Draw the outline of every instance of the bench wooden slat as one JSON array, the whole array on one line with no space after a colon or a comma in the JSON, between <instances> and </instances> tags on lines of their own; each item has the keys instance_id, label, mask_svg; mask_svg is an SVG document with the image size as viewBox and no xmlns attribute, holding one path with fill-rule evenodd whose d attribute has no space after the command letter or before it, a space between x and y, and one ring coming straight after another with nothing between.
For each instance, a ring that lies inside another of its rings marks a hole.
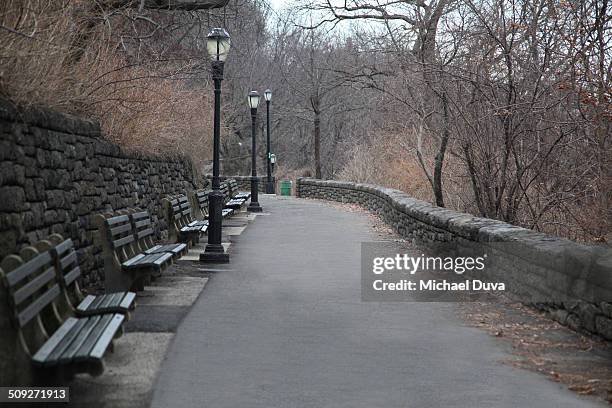
<instances>
[{"instance_id":1,"label":"bench wooden slat","mask_svg":"<svg viewBox=\"0 0 612 408\"><path fill-rule=\"evenodd\" d=\"M180 253L186 249L187 245L183 243L181 244L171 244L162 246L159 250L165 252Z\"/></svg>"},{"instance_id":2,"label":"bench wooden slat","mask_svg":"<svg viewBox=\"0 0 612 408\"><path fill-rule=\"evenodd\" d=\"M117 240L112 241L112 244L114 248L118 248L129 244L134 241L134 237L133 235L129 235L127 236Z\"/></svg>"},{"instance_id":3,"label":"bench wooden slat","mask_svg":"<svg viewBox=\"0 0 612 408\"><path fill-rule=\"evenodd\" d=\"M138 220L146 218L148 218L148 211L141 211L133 213L132 212L131 217L134 219Z\"/></svg>"},{"instance_id":4,"label":"bench wooden slat","mask_svg":"<svg viewBox=\"0 0 612 408\"><path fill-rule=\"evenodd\" d=\"M54 350L59 343L72 329L77 323L80 319L72 318L68 318L53 334L33 356L33 361L39 364L43 364Z\"/></svg>"},{"instance_id":5,"label":"bench wooden slat","mask_svg":"<svg viewBox=\"0 0 612 408\"><path fill-rule=\"evenodd\" d=\"M129 223L127 224L121 225L110 229L111 236L113 236L113 237L129 231L132 229L132 225Z\"/></svg>"},{"instance_id":6,"label":"bench wooden slat","mask_svg":"<svg viewBox=\"0 0 612 408\"><path fill-rule=\"evenodd\" d=\"M90 358L101 359L112 340L124 321L125 317L119 314L115 314L96 343L91 350L89 354Z\"/></svg>"},{"instance_id":7,"label":"bench wooden slat","mask_svg":"<svg viewBox=\"0 0 612 408\"><path fill-rule=\"evenodd\" d=\"M150 248L143 252L146 254L149 254L154 253L161 250L162 246L163 245L156 245Z\"/></svg>"},{"instance_id":8,"label":"bench wooden slat","mask_svg":"<svg viewBox=\"0 0 612 408\"><path fill-rule=\"evenodd\" d=\"M76 333L74 338L58 359L58 363L63 364L70 363L77 352L80 348L87 340L92 332L99 322L101 320L105 318L105 315L100 315L82 319L87 321L86 322L82 329Z\"/></svg>"},{"instance_id":9,"label":"bench wooden slat","mask_svg":"<svg viewBox=\"0 0 612 408\"><path fill-rule=\"evenodd\" d=\"M166 252L171 252L175 254L181 253L182 251L186 249L187 245L183 243L181 244L180 244L157 245L145 251L145 254L150 254Z\"/></svg>"},{"instance_id":10,"label":"bench wooden slat","mask_svg":"<svg viewBox=\"0 0 612 408\"><path fill-rule=\"evenodd\" d=\"M42 295L34 301L26 308L22 312L18 313L17 318L21 327L25 325L43 310L47 306L60 294L60 290L59 285L55 284Z\"/></svg>"},{"instance_id":11,"label":"bench wooden slat","mask_svg":"<svg viewBox=\"0 0 612 408\"><path fill-rule=\"evenodd\" d=\"M6 279L8 284L10 288L23 279L27 277L43 266L47 263L51 262L51 255L47 252L38 255L31 260L13 270L6 275Z\"/></svg>"},{"instance_id":12,"label":"bench wooden slat","mask_svg":"<svg viewBox=\"0 0 612 408\"><path fill-rule=\"evenodd\" d=\"M146 254L142 259L137 262L142 265L147 264L151 264L155 263L155 261L161 258L163 254Z\"/></svg>"},{"instance_id":13,"label":"bench wooden slat","mask_svg":"<svg viewBox=\"0 0 612 408\"><path fill-rule=\"evenodd\" d=\"M136 263L146 255L143 254L139 254L129 259L121 264L125 267L128 267Z\"/></svg>"},{"instance_id":14,"label":"bench wooden slat","mask_svg":"<svg viewBox=\"0 0 612 408\"><path fill-rule=\"evenodd\" d=\"M113 314L104 314L101 318L93 328L85 340L76 352L73 357L75 361L81 361L90 358L90 354L93 348L101 337L103 336L110 322L114 316ZM98 359L102 357L103 353L98 357ZM112 341L113 336L111 336Z\"/></svg>"},{"instance_id":15,"label":"bench wooden slat","mask_svg":"<svg viewBox=\"0 0 612 408\"><path fill-rule=\"evenodd\" d=\"M110 226L120 223L123 223L129 221L129 217L126 215L119 215L121 216L117 216L109 218L106 219L106 223Z\"/></svg>"},{"instance_id":16,"label":"bench wooden slat","mask_svg":"<svg viewBox=\"0 0 612 408\"><path fill-rule=\"evenodd\" d=\"M104 298L100 305L99 309L106 309L110 307L115 307L120 304L121 300L123 297L123 293L119 292L121 293L116 293L108 294L101 296Z\"/></svg>"},{"instance_id":17,"label":"bench wooden slat","mask_svg":"<svg viewBox=\"0 0 612 408\"><path fill-rule=\"evenodd\" d=\"M84 312L88 310L88 309L96 299L98 297L91 295L87 295L83 301L77 306L77 310L81 312Z\"/></svg>"},{"instance_id":18,"label":"bench wooden slat","mask_svg":"<svg viewBox=\"0 0 612 408\"><path fill-rule=\"evenodd\" d=\"M97 309L103 300L103 298L99 296L95 296L95 298L88 308L88 310L95 309Z\"/></svg>"},{"instance_id":19,"label":"bench wooden slat","mask_svg":"<svg viewBox=\"0 0 612 408\"><path fill-rule=\"evenodd\" d=\"M119 308L124 298L128 292L121 292L113 294L113 299L110 301L106 307L110 309L114 309Z\"/></svg>"},{"instance_id":20,"label":"bench wooden slat","mask_svg":"<svg viewBox=\"0 0 612 408\"><path fill-rule=\"evenodd\" d=\"M60 264L61 268L65 268L71 264L77 262L77 255L75 251L70 251L69 255L65 256L60 259Z\"/></svg>"},{"instance_id":21,"label":"bench wooden slat","mask_svg":"<svg viewBox=\"0 0 612 408\"><path fill-rule=\"evenodd\" d=\"M150 266L158 267L167 261L173 256L169 253L158 253L154 254L141 254L138 256L131 259L139 258L127 265L124 262L124 266L128 267L139 268Z\"/></svg>"},{"instance_id":22,"label":"bench wooden slat","mask_svg":"<svg viewBox=\"0 0 612 408\"><path fill-rule=\"evenodd\" d=\"M96 309L103 310L107 308L109 303L111 302L115 294L102 294L104 295L100 295L96 296L101 299Z\"/></svg>"},{"instance_id":23,"label":"bench wooden slat","mask_svg":"<svg viewBox=\"0 0 612 408\"><path fill-rule=\"evenodd\" d=\"M61 338L57 339L55 346L52 351L49 355L44 361L45 364L50 365L56 364L61 356L70 345L77 337L79 333L88 321L88 319L84 318L79 318L73 326L70 331L66 332Z\"/></svg>"},{"instance_id":24,"label":"bench wooden slat","mask_svg":"<svg viewBox=\"0 0 612 408\"><path fill-rule=\"evenodd\" d=\"M132 292L116 292L118 293L113 293L96 296L90 295L76 308L85 315L89 315L105 313L124 313L133 308L133 304L135 299L136 294Z\"/></svg>"},{"instance_id":25,"label":"bench wooden slat","mask_svg":"<svg viewBox=\"0 0 612 408\"><path fill-rule=\"evenodd\" d=\"M132 292L126 292L126 293L121 302L119 306L120 308L128 310L134 307L135 297L136 299L136 293Z\"/></svg>"},{"instance_id":26,"label":"bench wooden slat","mask_svg":"<svg viewBox=\"0 0 612 408\"><path fill-rule=\"evenodd\" d=\"M59 257L63 256L65 252L69 251L70 249L74 247L72 239L71 240L70 238L65 240L61 243L55 246L54 249Z\"/></svg>"},{"instance_id":27,"label":"bench wooden slat","mask_svg":"<svg viewBox=\"0 0 612 408\"><path fill-rule=\"evenodd\" d=\"M154 233L153 229L149 228L148 229L141 231L137 232L137 235L138 239L151 235L155 234Z\"/></svg>"},{"instance_id":28,"label":"bench wooden slat","mask_svg":"<svg viewBox=\"0 0 612 408\"><path fill-rule=\"evenodd\" d=\"M180 231L183 232L203 232L207 230L208 226L206 225L201 225L203 226L197 225L195 226L188 226L182 227Z\"/></svg>"},{"instance_id":29,"label":"bench wooden slat","mask_svg":"<svg viewBox=\"0 0 612 408\"><path fill-rule=\"evenodd\" d=\"M144 226L148 226L152 224L151 219L149 218L145 218L147 219L144 219L137 221L134 222L135 227L140 228Z\"/></svg>"},{"instance_id":30,"label":"bench wooden slat","mask_svg":"<svg viewBox=\"0 0 612 408\"><path fill-rule=\"evenodd\" d=\"M199 226L208 225L208 221L205 221L195 220L186 225L188 226L191 227Z\"/></svg>"},{"instance_id":31,"label":"bench wooden slat","mask_svg":"<svg viewBox=\"0 0 612 408\"><path fill-rule=\"evenodd\" d=\"M66 286L70 285L71 284L81 275L81 271L79 266L77 266L74 268L68 273L64 275L64 281Z\"/></svg>"},{"instance_id":32,"label":"bench wooden slat","mask_svg":"<svg viewBox=\"0 0 612 408\"><path fill-rule=\"evenodd\" d=\"M24 285L13 293L13 300L15 305L20 305L23 301L36 292L42 288L50 282L54 280L56 273L54 268L50 267L41 274Z\"/></svg>"},{"instance_id":33,"label":"bench wooden slat","mask_svg":"<svg viewBox=\"0 0 612 408\"><path fill-rule=\"evenodd\" d=\"M160 255L163 255L152 262L158 265L160 265L166 262L170 259L172 258L172 254L168 253L165 253Z\"/></svg>"}]
</instances>

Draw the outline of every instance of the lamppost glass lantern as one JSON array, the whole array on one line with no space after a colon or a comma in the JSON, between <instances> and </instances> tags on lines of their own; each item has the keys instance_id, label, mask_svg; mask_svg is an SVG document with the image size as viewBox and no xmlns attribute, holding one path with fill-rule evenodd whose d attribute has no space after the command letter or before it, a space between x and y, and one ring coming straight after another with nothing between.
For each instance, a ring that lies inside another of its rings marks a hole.
<instances>
[{"instance_id":1,"label":"lamppost glass lantern","mask_svg":"<svg viewBox=\"0 0 612 408\"><path fill-rule=\"evenodd\" d=\"M270 89L266 89L264 92L264 97L267 102L270 102L272 97L272 91Z\"/></svg>"},{"instance_id":2,"label":"lamppost glass lantern","mask_svg":"<svg viewBox=\"0 0 612 408\"><path fill-rule=\"evenodd\" d=\"M274 165L276 164L276 156L275 154L271 154L270 157L271 164Z\"/></svg>"},{"instance_id":3,"label":"lamppost glass lantern","mask_svg":"<svg viewBox=\"0 0 612 408\"><path fill-rule=\"evenodd\" d=\"M207 49L209 57L213 62L225 62L229 52L231 46L231 42L230 37L226 30L222 28L214 28L207 34Z\"/></svg>"},{"instance_id":4,"label":"lamppost glass lantern","mask_svg":"<svg viewBox=\"0 0 612 408\"><path fill-rule=\"evenodd\" d=\"M260 94L256 91L251 91L248 96L248 100L250 108L253 109L257 109L259 104L260 98Z\"/></svg>"}]
</instances>

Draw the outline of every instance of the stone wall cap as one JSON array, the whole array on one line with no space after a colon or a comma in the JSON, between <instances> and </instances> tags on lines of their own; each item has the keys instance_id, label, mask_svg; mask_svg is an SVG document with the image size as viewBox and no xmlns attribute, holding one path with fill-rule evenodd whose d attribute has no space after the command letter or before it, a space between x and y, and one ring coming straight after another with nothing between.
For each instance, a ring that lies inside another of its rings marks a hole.
<instances>
[{"instance_id":1,"label":"stone wall cap","mask_svg":"<svg viewBox=\"0 0 612 408\"><path fill-rule=\"evenodd\" d=\"M66 113L61 113L47 108L37 107L20 107L6 99L0 98L0 119L12 122L21 122L29 125L59 132L95 137L100 137L102 133L99 122L92 120L83 119Z\"/></svg>"}]
</instances>

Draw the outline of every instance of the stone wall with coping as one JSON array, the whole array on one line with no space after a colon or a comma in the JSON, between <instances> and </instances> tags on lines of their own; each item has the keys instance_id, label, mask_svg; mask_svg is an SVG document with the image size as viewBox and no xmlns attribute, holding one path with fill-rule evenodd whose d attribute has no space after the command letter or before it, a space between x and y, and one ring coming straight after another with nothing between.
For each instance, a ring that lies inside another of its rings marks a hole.
<instances>
[{"instance_id":1,"label":"stone wall with coping","mask_svg":"<svg viewBox=\"0 0 612 408\"><path fill-rule=\"evenodd\" d=\"M523 298L544 299L564 299L561 301L539 302L535 305L548 311L554 319L576 330L584 330L612 340L612 253L611 247L585 245L512 225L501 221L483 218L438 207L410 197L405 192L368 184L299 178L296 185L296 193L299 197L312 198L357 204L377 215L402 236L416 243L455 243L462 249L484 249L493 258L495 267L487 273L511 283Z\"/></svg>"},{"instance_id":2,"label":"stone wall with coping","mask_svg":"<svg viewBox=\"0 0 612 408\"><path fill-rule=\"evenodd\" d=\"M18 109L6 101L0 101L0 259L54 233L59 233L75 241L83 274L82 284L88 287L101 285L104 276L100 248L94 244L96 228L92 221L95 214L135 207L146 209L151 213L158 238L167 237L167 227L162 207L162 198L167 195L182 193L195 187L196 181L191 162L182 157L168 158L145 156L124 151L116 145L103 139L98 123L43 109Z\"/></svg>"}]
</instances>

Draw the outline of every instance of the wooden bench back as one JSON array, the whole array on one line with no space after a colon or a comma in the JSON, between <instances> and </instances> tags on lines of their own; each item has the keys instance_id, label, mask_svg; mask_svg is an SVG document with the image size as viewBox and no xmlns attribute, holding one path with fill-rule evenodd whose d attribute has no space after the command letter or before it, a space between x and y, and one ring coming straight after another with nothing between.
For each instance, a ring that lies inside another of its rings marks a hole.
<instances>
[{"instance_id":1,"label":"wooden bench back","mask_svg":"<svg viewBox=\"0 0 612 408\"><path fill-rule=\"evenodd\" d=\"M45 343L50 336L61 324L63 320L56 306L56 302L62 293L57 277L53 256L48 250L40 251L32 245L21 250L19 255L10 255L4 258L0 264L0 279L6 295L8 310L15 332L0 333L1 336L15 337L15 345L21 345L12 351L18 353L23 352L28 358ZM42 241L35 245L40 248L51 248L50 242Z\"/></svg>"},{"instance_id":2,"label":"wooden bench back","mask_svg":"<svg viewBox=\"0 0 612 408\"><path fill-rule=\"evenodd\" d=\"M130 216L128 216L136 210L130 209L109 213L96 214L94 217L94 222L98 229L98 233L96 237L96 242L102 249L102 255L104 262L104 284L107 291L124 291L132 286L134 282L133 275L123 274L123 263L141 253L137 246L131 221Z\"/></svg>"},{"instance_id":3,"label":"wooden bench back","mask_svg":"<svg viewBox=\"0 0 612 408\"><path fill-rule=\"evenodd\" d=\"M169 213L170 217L173 222L178 222L182 215L181 206L179 201L177 197L168 197L167 199L169 203L168 210L169 208Z\"/></svg>"},{"instance_id":4,"label":"wooden bench back","mask_svg":"<svg viewBox=\"0 0 612 408\"><path fill-rule=\"evenodd\" d=\"M203 190L199 190L195 191L195 200L198 204L199 207L202 212L206 212L207 213L209 205L209 196L210 190L206 190L202 189Z\"/></svg>"},{"instance_id":5,"label":"wooden bench back","mask_svg":"<svg viewBox=\"0 0 612 408\"><path fill-rule=\"evenodd\" d=\"M150 215L148 211L138 211L130 214L131 221L135 239L139 240L147 238L152 236L155 234L154 230L152 226L152 221Z\"/></svg>"},{"instance_id":6,"label":"wooden bench back","mask_svg":"<svg viewBox=\"0 0 612 408\"><path fill-rule=\"evenodd\" d=\"M186 220L183 214L185 209L185 195L179 195L177 196L166 196L163 200L164 211L168 222L169 238L174 242L179 242L178 232L186 224Z\"/></svg>"},{"instance_id":7,"label":"wooden bench back","mask_svg":"<svg viewBox=\"0 0 612 408\"><path fill-rule=\"evenodd\" d=\"M199 214L200 218L204 218L208 215L209 207L209 196L210 190L201 189L194 191L193 195L194 201L197 205L197 210L199 210Z\"/></svg>"},{"instance_id":8,"label":"wooden bench back","mask_svg":"<svg viewBox=\"0 0 612 408\"><path fill-rule=\"evenodd\" d=\"M229 201L230 197L229 191L230 193L229 185L226 180L220 184L220 190L222 193L224 197L224 202L225 202Z\"/></svg>"},{"instance_id":9,"label":"wooden bench back","mask_svg":"<svg viewBox=\"0 0 612 408\"><path fill-rule=\"evenodd\" d=\"M62 287L69 288L77 284L77 279L81 276L81 272L74 243L71 239L68 239L61 241L53 247L51 251L55 259L59 282Z\"/></svg>"},{"instance_id":10,"label":"wooden bench back","mask_svg":"<svg viewBox=\"0 0 612 408\"><path fill-rule=\"evenodd\" d=\"M24 261L20 256L10 255L2 262L3 282L9 294L9 303L13 313L12 317L17 327L23 328L39 316L42 311L51 305L60 294L61 290L57 280L53 259L49 251L36 254L28 261Z\"/></svg>"},{"instance_id":11,"label":"wooden bench back","mask_svg":"<svg viewBox=\"0 0 612 408\"><path fill-rule=\"evenodd\" d=\"M140 251L144 251L154 246L154 241L155 233L150 215L148 211L138 211L130 214L130 218L135 239L139 247Z\"/></svg>"},{"instance_id":12,"label":"wooden bench back","mask_svg":"<svg viewBox=\"0 0 612 408\"><path fill-rule=\"evenodd\" d=\"M137 252L134 247L135 241L134 232L130 217L126 211L124 214L107 217L103 220L106 226L107 239L109 244L121 263L134 256Z\"/></svg>"},{"instance_id":13,"label":"wooden bench back","mask_svg":"<svg viewBox=\"0 0 612 408\"><path fill-rule=\"evenodd\" d=\"M81 302L84 296L80 290L78 279L81 275L81 271L78 260L77 253L75 249L74 242L70 239L64 240L60 234L54 234L49 237L49 241L54 245L50 250L53 258L58 282L62 290L64 302L60 302L57 306L62 316L68 317L74 313L73 305Z\"/></svg>"},{"instance_id":14,"label":"wooden bench back","mask_svg":"<svg viewBox=\"0 0 612 408\"><path fill-rule=\"evenodd\" d=\"M229 181L228 179L229 193L230 197L233 197L238 191L238 184L236 180L234 179L230 179Z\"/></svg>"},{"instance_id":15,"label":"wooden bench back","mask_svg":"<svg viewBox=\"0 0 612 408\"><path fill-rule=\"evenodd\" d=\"M186 221L191 222L192 220L192 211L191 204L189 201L188 197L185 195L181 195L177 196L179 204L181 213L181 217Z\"/></svg>"}]
</instances>

